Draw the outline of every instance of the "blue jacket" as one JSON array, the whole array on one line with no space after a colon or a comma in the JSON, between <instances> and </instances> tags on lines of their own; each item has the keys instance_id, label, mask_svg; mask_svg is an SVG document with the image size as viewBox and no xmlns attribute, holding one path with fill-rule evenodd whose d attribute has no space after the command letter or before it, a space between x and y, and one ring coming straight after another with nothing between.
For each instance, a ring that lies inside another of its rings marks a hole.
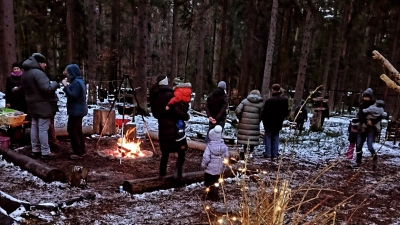
<instances>
[{"instance_id":1,"label":"blue jacket","mask_svg":"<svg viewBox=\"0 0 400 225\"><path fill-rule=\"evenodd\" d=\"M69 76L70 84L63 89L67 97L67 111L68 115L73 116L83 116L87 115L88 111L86 100L86 92L87 90L82 78L79 67L75 64L69 64L66 69Z\"/></svg>"}]
</instances>

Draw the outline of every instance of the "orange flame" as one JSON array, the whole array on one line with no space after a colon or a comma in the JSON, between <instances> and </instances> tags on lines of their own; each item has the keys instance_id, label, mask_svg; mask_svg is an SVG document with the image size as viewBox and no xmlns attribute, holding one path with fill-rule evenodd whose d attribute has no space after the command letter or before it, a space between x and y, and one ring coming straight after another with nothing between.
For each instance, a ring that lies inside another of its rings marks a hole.
<instances>
[{"instance_id":1,"label":"orange flame","mask_svg":"<svg viewBox=\"0 0 400 225\"><path fill-rule=\"evenodd\" d=\"M113 155L117 157L126 158L133 158L142 157L145 155L140 151L140 146L141 142L138 140L134 140L126 138L129 137L131 133L135 131L135 129L133 129L127 131L123 138L119 138L116 145L120 146L115 150L111 152L111 155Z\"/></svg>"}]
</instances>

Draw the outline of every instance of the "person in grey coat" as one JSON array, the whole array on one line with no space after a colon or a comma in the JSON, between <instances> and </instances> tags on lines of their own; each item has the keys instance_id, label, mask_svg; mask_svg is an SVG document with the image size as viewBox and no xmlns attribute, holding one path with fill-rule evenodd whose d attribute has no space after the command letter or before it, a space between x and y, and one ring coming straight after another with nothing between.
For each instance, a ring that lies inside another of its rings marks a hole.
<instances>
[{"instance_id":1,"label":"person in grey coat","mask_svg":"<svg viewBox=\"0 0 400 225\"><path fill-rule=\"evenodd\" d=\"M56 105L52 104L56 89L59 87L58 82L50 81L44 71L45 67L47 66L45 57L39 53L34 53L31 57L23 62L22 66L25 70L25 71L21 79L21 84L24 91L27 105L27 110L32 119L31 126L31 134L32 156L41 156L45 159L59 157L50 151L48 139L48 132L51 119L54 115L57 109Z\"/></svg>"},{"instance_id":2,"label":"person in grey coat","mask_svg":"<svg viewBox=\"0 0 400 225\"><path fill-rule=\"evenodd\" d=\"M214 184L218 182L218 180L223 172L225 167L224 160L228 161L229 157L229 153L228 148L225 144L222 138L222 126L218 125L211 129L209 133L210 142L208 143L204 153L201 165L202 168L205 169L204 181L204 185L209 189L209 194L205 197L213 201L219 201L218 188Z\"/></svg>"},{"instance_id":3,"label":"person in grey coat","mask_svg":"<svg viewBox=\"0 0 400 225\"><path fill-rule=\"evenodd\" d=\"M248 148L252 153L255 146L259 145L260 133L261 112L263 107L263 98L258 90L252 90L247 97L247 98L242 101L238 106L235 111L237 117L238 117L239 121L237 137L237 143L243 145L244 152L240 152L240 159L243 160L245 152Z\"/></svg>"}]
</instances>

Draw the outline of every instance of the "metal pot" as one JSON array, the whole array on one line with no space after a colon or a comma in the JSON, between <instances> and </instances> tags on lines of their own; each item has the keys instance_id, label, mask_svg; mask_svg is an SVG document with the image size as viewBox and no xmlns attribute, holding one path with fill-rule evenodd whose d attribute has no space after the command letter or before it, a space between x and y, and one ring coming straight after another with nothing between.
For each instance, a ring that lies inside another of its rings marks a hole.
<instances>
[{"instance_id":1,"label":"metal pot","mask_svg":"<svg viewBox=\"0 0 400 225\"><path fill-rule=\"evenodd\" d=\"M135 109L135 105L131 104L125 104L125 108L124 109L124 105L123 103L119 103L115 105L117 105L117 107L118 113L122 115L124 114L127 115L132 115L134 113Z\"/></svg>"}]
</instances>

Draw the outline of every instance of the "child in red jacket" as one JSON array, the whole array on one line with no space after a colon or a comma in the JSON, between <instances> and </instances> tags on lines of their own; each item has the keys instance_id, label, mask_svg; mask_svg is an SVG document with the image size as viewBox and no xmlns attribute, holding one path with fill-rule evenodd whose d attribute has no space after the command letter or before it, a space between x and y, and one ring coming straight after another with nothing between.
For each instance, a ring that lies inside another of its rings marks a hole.
<instances>
[{"instance_id":1,"label":"child in red jacket","mask_svg":"<svg viewBox=\"0 0 400 225\"><path fill-rule=\"evenodd\" d=\"M188 109L189 107L189 103L191 100L191 94L192 92L190 83L182 83L174 87L174 97L170 99L166 107L166 110L169 110L173 105L178 104L185 104L185 108ZM179 141L185 138L185 123L183 120L179 120L176 122L176 126L178 130L178 137L176 141Z\"/></svg>"}]
</instances>

